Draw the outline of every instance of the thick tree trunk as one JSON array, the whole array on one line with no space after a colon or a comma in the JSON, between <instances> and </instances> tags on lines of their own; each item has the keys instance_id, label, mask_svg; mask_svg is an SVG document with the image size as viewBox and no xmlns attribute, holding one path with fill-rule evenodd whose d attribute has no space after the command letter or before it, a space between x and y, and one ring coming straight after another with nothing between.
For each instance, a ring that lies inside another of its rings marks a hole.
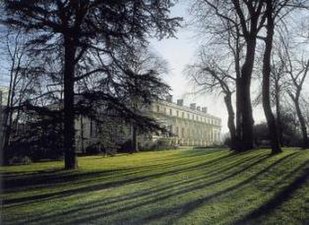
<instances>
[{"instance_id":1,"label":"thick tree trunk","mask_svg":"<svg viewBox=\"0 0 309 225\"><path fill-rule=\"evenodd\" d=\"M304 149L309 148L309 143L307 130L306 125L305 119L304 118L299 104L299 100L297 99L295 99L294 102L296 110L296 111L299 121L301 128L303 138L303 142L302 147Z\"/></svg>"},{"instance_id":2,"label":"thick tree trunk","mask_svg":"<svg viewBox=\"0 0 309 225\"><path fill-rule=\"evenodd\" d=\"M233 151L236 147L236 130L234 121L235 117L234 108L233 110L232 101L232 97L230 93L227 93L224 98L226 106L228 113L228 126L230 134L231 140L231 146L230 146Z\"/></svg>"},{"instance_id":3,"label":"thick tree trunk","mask_svg":"<svg viewBox=\"0 0 309 225\"><path fill-rule=\"evenodd\" d=\"M237 77L236 84L236 129L235 146L235 150L237 150L241 149L242 132L242 116L241 111L242 113L240 101L241 97L240 98L241 90L240 92L241 86L240 81L240 77Z\"/></svg>"},{"instance_id":4,"label":"thick tree trunk","mask_svg":"<svg viewBox=\"0 0 309 225\"><path fill-rule=\"evenodd\" d=\"M267 11L266 9L267 17L267 34L265 40L265 50L263 58L263 82L262 86L263 102L263 106L269 130L271 141L272 154L276 154L282 152L279 142L278 134L278 130L276 125L276 121L271 109L270 98L270 86L271 64L271 54L273 41L274 29L274 25L272 15L272 3L268 1L267 6Z\"/></svg>"},{"instance_id":5,"label":"thick tree trunk","mask_svg":"<svg viewBox=\"0 0 309 225\"><path fill-rule=\"evenodd\" d=\"M239 83L237 91L238 92L237 97L238 107L240 107L239 112L240 122L239 120L241 130L237 132L241 135L239 138L240 144L238 147L238 151L244 151L252 149L254 147L253 144L254 137L253 136L253 126L254 122L252 114L251 97L250 88L251 84L251 80L254 62L255 56L256 41L255 38L252 38L247 41L247 47L246 58L241 70L241 77Z\"/></svg>"},{"instance_id":6,"label":"thick tree trunk","mask_svg":"<svg viewBox=\"0 0 309 225\"><path fill-rule=\"evenodd\" d=\"M74 73L75 65L74 61L75 57L75 47L72 40L65 40L65 54L64 77L64 140L65 162L65 169L75 169L78 167L76 155L75 150L75 145L74 112Z\"/></svg>"}]
</instances>

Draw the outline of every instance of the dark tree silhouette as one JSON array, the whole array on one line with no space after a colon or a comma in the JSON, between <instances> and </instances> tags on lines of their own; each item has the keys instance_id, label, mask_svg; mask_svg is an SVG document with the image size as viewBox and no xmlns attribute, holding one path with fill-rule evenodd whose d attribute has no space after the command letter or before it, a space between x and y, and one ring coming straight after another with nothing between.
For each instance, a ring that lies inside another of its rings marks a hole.
<instances>
[{"instance_id":1,"label":"dark tree silhouette","mask_svg":"<svg viewBox=\"0 0 309 225\"><path fill-rule=\"evenodd\" d=\"M237 126L237 135L239 140L238 151L244 151L253 148L253 126L254 122L252 114L251 98L250 87L256 53L258 34L263 27L266 19L264 12L264 1L247 1L245 2L233 0L229 1L213 0L198 0L194 2L198 17L205 23L205 18L212 21L216 21L215 26L211 26L205 25L208 31L210 29L211 33L218 34L225 32L229 32L233 34L235 38L241 39L241 42L244 42L244 57L243 62L239 69L240 71L236 83L236 100L237 118L236 122Z\"/></svg>"},{"instance_id":2,"label":"dark tree silhouette","mask_svg":"<svg viewBox=\"0 0 309 225\"><path fill-rule=\"evenodd\" d=\"M304 149L309 147L309 141L306 123L306 121L301 108L301 102L300 104L302 91L306 79L309 72L309 60L301 59L303 60L292 60L289 53L287 51L287 58L286 71L290 77L290 84L288 88L288 94L293 102L299 122L300 126L302 132L303 142L302 146Z\"/></svg>"},{"instance_id":3,"label":"dark tree silhouette","mask_svg":"<svg viewBox=\"0 0 309 225\"><path fill-rule=\"evenodd\" d=\"M265 13L266 17L266 27L267 33L265 39L265 49L263 59L263 79L262 86L263 106L269 130L270 137L271 141L272 153L274 154L282 152L279 140L278 131L276 121L271 109L270 96L270 88L271 66L271 57L275 24L274 20L275 20L274 15L276 11L272 1L266 1L266 9Z\"/></svg>"},{"instance_id":4,"label":"dark tree silhouette","mask_svg":"<svg viewBox=\"0 0 309 225\"><path fill-rule=\"evenodd\" d=\"M273 39L277 25L281 22L295 9L307 8L306 1L293 0L289 1L256 1L252 0L248 1L244 1L232 0L228 1L214 0L196 0L193 4L193 10L199 23L216 38L224 32L231 32L235 37L239 37L244 43L244 59L240 70L240 74L236 81L236 98L237 118L236 122L237 126L237 133L240 143L238 150L243 151L253 148L253 126L254 122L252 114L251 97L250 90L253 71L255 60L257 53L257 45L259 40L265 41L265 49L263 59L263 105L269 128L271 130L272 148L274 153L280 152L277 130L275 119L272 113L270 105L269 87L270 87L271 58Z\"/></svg>"},{"instance_id":5,"label":"dark tree silhouette","mask_svg":"<svg viewBox=\"0 0 309 225\"><path fill-rule=\"evenodd\" d=\"M103 63L106 67L96 68L91 71L84 71L84 74L77 74L77 66L91 54L109 55L109 59L113 59L116 53L119 54L122 49L127 49L134 48L134 45L141 46L147 46L146 38L150 36L161 38L174 35L175 29L179 24L179 18L169 18L169 8L173 6L173 1L169 0L148 1L144 0L138 1L131 0L127 1L80 0L52 0L48 1L34 0L4 0L6 14L5 23L13 27L17 27L22 29L33 36L32 43L36 52L41 53L51 51L55 51L55 46L60 46L60 53L63 58L63 81L64 93L63 97L64 121L64 133L65 169L73 169L78 167L75 151L75 140L74 121L75 117L74 102L75 83L82 80L92 75L103 73L110 75L110 71L106 69L108 62Z\"/></svg>"}]
</instances>

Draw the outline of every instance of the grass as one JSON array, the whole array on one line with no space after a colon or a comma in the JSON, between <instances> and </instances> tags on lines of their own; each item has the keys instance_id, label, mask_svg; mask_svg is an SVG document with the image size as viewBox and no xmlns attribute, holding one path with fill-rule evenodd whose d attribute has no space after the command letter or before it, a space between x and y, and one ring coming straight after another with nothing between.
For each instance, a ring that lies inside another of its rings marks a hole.
<instances>
[{"instance_id":1,"label":"grass","mask_svg":"<svg viewBox=\"0 0 309 225\"><path fill-rule=\"evenodd\" d=\"M57 225L80 224L123 224L127 225L152 224L229 224L233 225L246 224L275 224L286 225L309 224L309 151L285 149L283 153L275 156L270 155L270 150L257 150L239 154L233 154L227 150L202 150L178 150L140 153L132 155L121 155L105 158L101 156L83 157L79 158L80 169L76 171L64 171L62 162L55 162L35 163L31 165L3 167L0 168L3 180L2 207L2 224L53 224Z\"/></svg>"}]
</instances>

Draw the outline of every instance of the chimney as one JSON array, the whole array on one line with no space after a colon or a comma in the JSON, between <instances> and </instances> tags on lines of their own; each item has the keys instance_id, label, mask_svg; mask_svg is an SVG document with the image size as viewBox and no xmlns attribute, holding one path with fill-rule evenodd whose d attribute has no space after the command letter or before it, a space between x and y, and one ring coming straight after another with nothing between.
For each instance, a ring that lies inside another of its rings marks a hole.
<instances>
[{"instance_id":1,"label":"chimney","mask_svg":"<svg viewBox=\"0 0 309 225\"><path fill-rule=\"evenodd\" d=\"M202 107L202 112L207 113L207 107Z\"/></svg>"},{"instance_id":2,"label":"chimney","mask_svg":"<svg viewBox=\"0 0 309 225\"><path fill-rule=\"evenodd\" d=\"M177 105L182 106L183 106L183 104L184 100L182 99L178 99L177 101Z\"/></svg>"},{"instance_id":3,"label":"chimney","mask_svg":"<svg viewBox=\"0 0 309 225\"><path fill-rule=\"evenodd\" d=\"M166 98L166 101L171 102L172 102L172 98L173 96L172 95L168 95Z\"/></svg>"},{"instance_id":4,"label":"chimney","mask_svg":"<svg viewBox=\"0 0 309 225\"><path fill-rule=\"evenodd\" d=\"M196 103L191 103L190 106L191 109L194 110L196 109Z\"/></svg>"},{"instance_id":5,"label":"chimney","mask_svg":"<svg viewBox=\"0 0 309 225\"><path fill-rule=\"evenodd\" d=\"M197 106L197 110L200 111L201 109L201 107L199 106Z\"/></svg>"}]
</instances>

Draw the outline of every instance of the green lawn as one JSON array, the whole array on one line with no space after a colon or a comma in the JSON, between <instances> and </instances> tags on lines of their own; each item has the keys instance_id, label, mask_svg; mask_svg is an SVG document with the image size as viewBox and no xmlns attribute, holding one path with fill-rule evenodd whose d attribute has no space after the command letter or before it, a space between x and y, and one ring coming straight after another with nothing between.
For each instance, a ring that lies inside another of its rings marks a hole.
<instances>
[{"instance_id":1,"label":"green lawn","mask_svg":"<svg viewBox=\"0 0 309 225\"><path fill-rule=\"evenodd\" d=\"M35 163L31 165L4 167L0 168L3 177L2 210L2 224L42 224L46 225L53 224L59 225L74 224L122 224L126 225L153 224L213 224L271 224L286 225L309 224L309 151L286 149L282 154L271 156L269 150L257 150L240 154L233 154L227 150L201 150L177 150L139 153L132 155L121 155L105 158L101 156L85 157L79 158L80 170L72 172L64 171L62 162Z\"/></svg>"}]
</instances>

